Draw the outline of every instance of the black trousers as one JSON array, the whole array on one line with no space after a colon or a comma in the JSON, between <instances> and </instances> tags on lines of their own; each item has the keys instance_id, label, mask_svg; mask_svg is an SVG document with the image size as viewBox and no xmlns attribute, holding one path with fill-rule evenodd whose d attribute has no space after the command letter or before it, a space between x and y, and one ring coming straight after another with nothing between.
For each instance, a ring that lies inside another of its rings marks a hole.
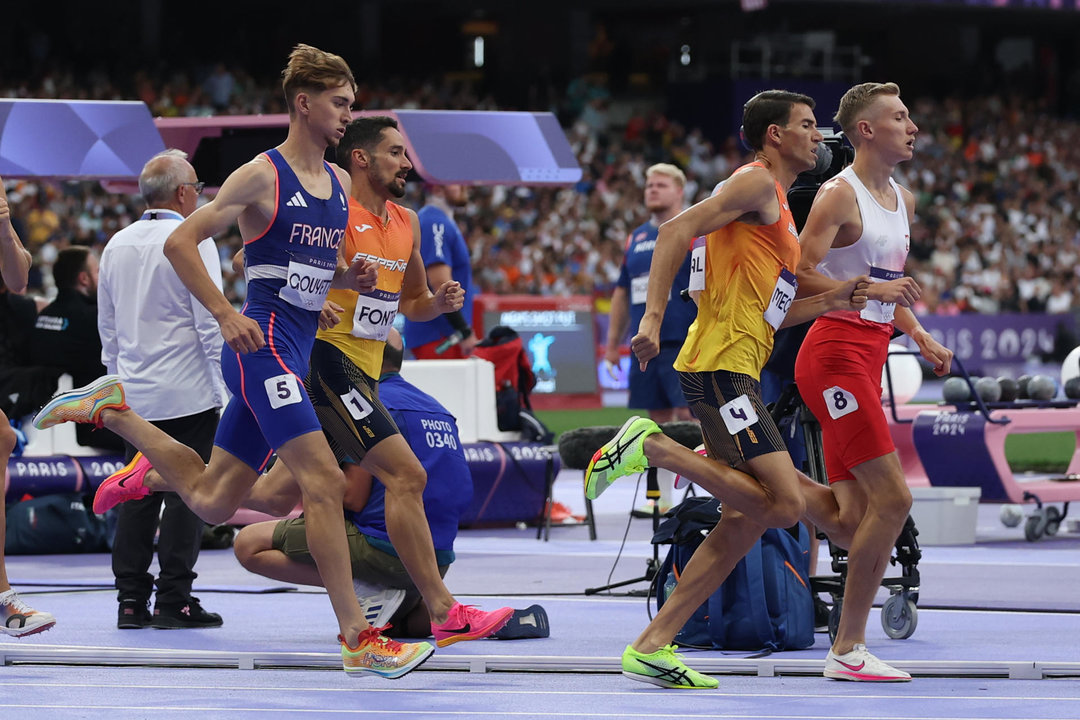
<instances>
[{"instance_id":1,"label":"black trousers","mask_svg":"<svg viewBox=\"0 0 1080 720\"><path fill-rule=\"evenodd\" d=\"M112 557L112 566L119 600L148 601L154 586L154 577L149 572L154 552L154 539L160 525L158 544L159 575L157 579L156 604L184 604L190 598L193 581L197 576L194 569L201 545L204 522L189 509L178 494L171 492L156 492L143 499L122 503L119 507ZM212 409L194 415L151 423L170 436L197 451L205 463L209 461L218 420L218 410ZM125 442L125 460L131 460L137 450Z\"/></svg>"}]
</instances>

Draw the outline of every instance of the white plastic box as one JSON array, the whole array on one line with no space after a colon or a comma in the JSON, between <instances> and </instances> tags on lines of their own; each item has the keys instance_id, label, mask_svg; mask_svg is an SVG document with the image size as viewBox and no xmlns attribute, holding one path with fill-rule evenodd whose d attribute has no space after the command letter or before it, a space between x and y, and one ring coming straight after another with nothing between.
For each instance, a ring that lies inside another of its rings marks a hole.
<instances>
[{"instance_id":1,"label":"white plastic box","mask_svg":"<svg viewBox=\"0 0 1080 720\"><path fill-rule=\"evenodd\" d=\"M494 365L488 361L480 358L469 359L404 361L400 374L410 383L436 398L456 418L462 443L474 443L480 441L514 441L520 439L520 433L498 431L495 395Z\"/></svg>"},{"instance_id":2,"label":"white plastic box","mask_svg":"<svg viewBox=\"0 0 1080 720\"><path fill-rule=\"evenodd\" d=\"M919 533L918 541L921 546L942 545L973 545L975 541L979 500L981 496L981 487L910 487L913 498L911 514Z\"/></svg>"}]
</instances>

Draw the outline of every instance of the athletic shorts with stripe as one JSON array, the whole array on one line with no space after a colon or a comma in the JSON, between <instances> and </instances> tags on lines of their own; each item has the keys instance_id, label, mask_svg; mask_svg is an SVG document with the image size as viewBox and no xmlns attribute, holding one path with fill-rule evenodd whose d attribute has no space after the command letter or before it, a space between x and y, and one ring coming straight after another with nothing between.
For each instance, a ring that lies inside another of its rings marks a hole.
<instances>
[{"instance_id":1,"label":"athletic shorts with stripe","mask_svg":"<svg viewBox=\"0 0 1080 720\"><path fill-rule=\"evenodd\" d=\"M682 389L689 408L700 421L703 438L709 456L737 467L749 460L772 452L787 451L782 436L761 398L760 382L745 374L720 370L708 372L679 372Z\"/></svg>"},{"instance_id":2,"label":"athletic shorts with stripe","mask_svg":"<svg viewBox=\"0 0 1080 720\"><path fill-rule=\"evenodd\" d=\"M377 381L369 377L346 355L334 345L322 340L316 340L311 355L311 367L305 383L317 416L338 462L359 463L370 449L383 440L400 432L394 420L378 398Z\"/></svg>"},{"instance_id":3,"label":"athletic shorts with stripe","mask_svg":"<svg viewBox=\"0 0 1080 720\"><path fill-rule=\"evenodd\" d=\"M304 434L321 430L321 426L303 385L303 379L307 373L311 338L305 342L296 340L300 333L284 326L287 320L272 311L265 315L248 307L244 313L259 322L267 343L255 353L242 354L232 351L227 345L223 346L221 361L223 377L232 395L219 424L214 444L227 451L258 472L262 472L274 451L289 441Z\"/></svg>"},{"instance_id":4,"label":"athletic shorts with stripe","mask_svg":"<svg viewBox=\"0 0 1080 720\"><path fill-rule=\"evenodd\" d=\"M849 469L862 463L892 453L895 449L886 417L881 404L881 383L882 369L888 353L889 332L857 325L846 321L824 317L818 319L811 328L797 357L795 375L802 398L820 424L826 469L830 483L854 478Z\"/></svg>"}]
</instances>

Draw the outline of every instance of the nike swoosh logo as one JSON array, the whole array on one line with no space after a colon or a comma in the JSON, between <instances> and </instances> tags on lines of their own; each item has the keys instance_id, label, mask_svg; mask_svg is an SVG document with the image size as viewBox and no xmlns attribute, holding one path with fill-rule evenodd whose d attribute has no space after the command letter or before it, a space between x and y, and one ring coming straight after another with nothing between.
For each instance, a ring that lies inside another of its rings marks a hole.
<instances>
[{"instance_id":1,"label":"nike swoosh logo","mask_svg":"<svg viewBox=\"0 0 1080 720\"><path fill-rule=\"evenodd\" d=\"M125 488L125 484L126 480L130 479L130 476L125 476L125 477L118 480L117 485L122 488Z\"/></svg>"},{"instance_id":2,"label":"nike swoosh logo","mask_svg":"<svg viewBox=\"0 0 1080 720\"><path fill-rule=\"evenodd\" d=\"M471 631L471 624L467 623L466 625L461 628L457 629L443 629L443 632L454 634L460 634L467 633Z\"/></svg>"},{"instance_id":3,"label":"nike swoosh logo","mask_svg":"<svg viewBox=\"0 0 1080 720\"><path fill-rule=\"evenodd\" d=\"M865 665L865 662L860 662L857 666L848 664L835 658L839 664L852 671L858 671L863 669Z\"/></svg>"}]
</instances>

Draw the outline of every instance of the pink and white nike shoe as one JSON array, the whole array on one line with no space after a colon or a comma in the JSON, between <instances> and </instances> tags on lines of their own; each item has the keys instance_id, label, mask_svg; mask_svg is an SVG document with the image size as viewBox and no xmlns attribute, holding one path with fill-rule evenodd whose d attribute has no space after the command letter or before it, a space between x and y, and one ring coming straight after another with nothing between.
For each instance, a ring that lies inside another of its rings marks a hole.
<instances>
[{"instance_id":1,"label":"pink and white nike shoe","mask_svg":"<svg viewBox=\"0 0 1080 720\"><path fill-rule=\"evenodd\" d=\"M826 659L824 670L824 677L841 680L868 682L906 682L911 680L910 674L892 667L877 658L867 650L864 644L857 643L850 652L843 654L836 654L830 649Z\"/></svg>"}]
</instances>

